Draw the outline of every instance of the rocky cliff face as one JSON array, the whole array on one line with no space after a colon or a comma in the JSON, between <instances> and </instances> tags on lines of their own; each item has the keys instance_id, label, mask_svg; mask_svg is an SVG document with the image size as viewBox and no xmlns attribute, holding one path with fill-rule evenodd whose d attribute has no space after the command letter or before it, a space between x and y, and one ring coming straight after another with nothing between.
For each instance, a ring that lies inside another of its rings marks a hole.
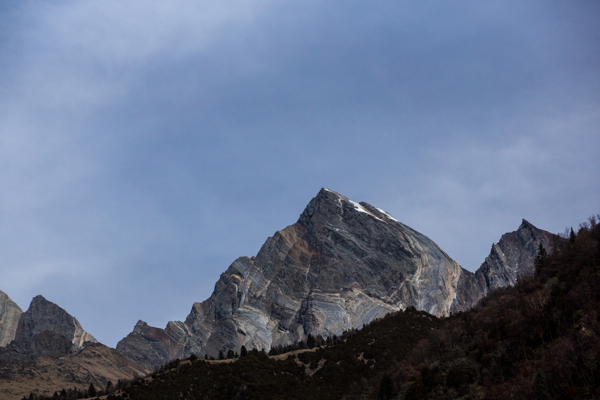
<instances>
[{"instance_id":1,"label":"rocky cliff face","mask_svg":"<svg viewBox=\"0 0 600 400\"><path fill-rule=\"evenodd\" d=\"M243 344L248 348L266 348L303 339L307 334L328 336L358 327L386 314L412 306L438 316L448 315L454 303L460 276L467 273L430 239L397 221L385 212L366 203L356 203L330 190L322 189L306 208L296 223L278 232L264 244L256 257L242 257L236 260L220 278L211 297L202 303L195 303L185 322L170 322L164 330L153 328L151 335L139 322L134 331L118 344L117 350L148 366L162 363L173 357L185 357L191 354L216 356L219 350L239 350ZM135 355L149 353L153 356L142 358Z\"/></svg>"},{"instance_id":2,"label":"rocky cliff face","mask_svg":"<svg viewBox=\"0 0 600 400\"><path fill-rule=\"evenodd\" d=\"M4 292L0 291L0 347L5 347L14 339L20 317L23 313L19 306L10 299Z\"/></svg>"},{"instance_id":3,"label":"rocky cliff face","mask_svg":"<svg viewBox=\"0 0 600 400\"><path fill-rule=\"evenodd\" d=\"M22 314L18 322L15 337L15 341L26 341L31 340L37 335L45 331L53 332L67 339L71 344L71 353L76 353L84 348L85 342L98 342L93 336L83 330L79 322L64 310L57 305L48 301L43 296L36 296L32 301L28 310Z\"/></svg>"}]
</instances>

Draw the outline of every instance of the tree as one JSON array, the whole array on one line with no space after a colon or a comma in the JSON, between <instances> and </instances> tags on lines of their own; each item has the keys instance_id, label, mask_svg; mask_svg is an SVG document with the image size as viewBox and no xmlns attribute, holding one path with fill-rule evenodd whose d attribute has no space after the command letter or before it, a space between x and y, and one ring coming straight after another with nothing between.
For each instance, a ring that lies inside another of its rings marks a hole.
<instances>
[{"instance_id":1,"label":"tree","mask_svg":"<svg viewBox=\"0 0 600 400\"><path fill-rule=\"evenodd\" d=\"M219 350L218 357L219 360L221 360L225 359L224 355L222 350Z\"/></svg>"},{"instance_id":2,"label":"tree","mask_svg":"<svg viewBox=\"0 0 600 400\"><path fill-rule=\"evenodd\" d=\"M234 353L232 349L229 349L227 352L227 358L230 359L234 358Z\"/></svg>"},{"instance_id":3,"label":"tree","mask_svg":"<svg viewBox=\"0 0 600 400\"><path fill-rule=\"evenodd\" d=\"M106 392L107 394L111 392L109 391L112 391L113 387L113 385L111 381L109 380L107 383L106 388Z\"/></svg>"},{"instance_id":4,"label":"tree","mask_svg":"<svg viewBox=\"0 0 600 400\"><path fill-rule=\"evenodd\" d=\"M572 245L575 242L576 238L576 233L575 235L574 231L572 227L570 229L569 240Z\"/></svg>"},{"instance_id":5,"label":"tree","mask_svg":"<svg viewBox=\"0 0 600 400\"><path fill-rule=\"evenodd\" d=\"M242 346L240 352L240 357L246 357L248 354L247 348L243 345Z\"/></svg>"},{"instance_id":6,"label":"tree","mask_svg":"<svg viewBox=\"0 0 600 400\"><path fill-rule=\"evenodd\" d=\"M309 334L307 338L307 343L306 341L307 347L307 348L311 349L315 347L315 339L313 335L311 334Z\"/></svg>"},{"instance_id":7,"label":"tree","mask_svg":"<svg viewBox=\"0 0 600 400\"><path fill-rule=\"evenodd\" d=\"M393 384L391 379L388 374L384 374L381 379L380 383L379 392L379 399L386 400L391 398L393 394L394 390Z\"/></svg>"},{"instance_id":8,"label":"tree","mask_svg":"<svg viewBox=\"0 0 600 400\"><path fill-rule=\"evenodd\" d=\"M548 257L548 253L547 253L545 248L540 242L538 249L538 251L535 257L534 262L536 273L539 273L540 269L546 261Z\"/></svg>"},{"instance_id":9,"label":"tree","mask_svg":"<svg viewBox=\"0 0 600 400\"><path fill-rule=\"evenodd\" d=\"M93 384L94 383L91 383L88 390L88 395L89 397L93 397L96 396L97 393L95 388Z\"/></svg>"}]
</instances>

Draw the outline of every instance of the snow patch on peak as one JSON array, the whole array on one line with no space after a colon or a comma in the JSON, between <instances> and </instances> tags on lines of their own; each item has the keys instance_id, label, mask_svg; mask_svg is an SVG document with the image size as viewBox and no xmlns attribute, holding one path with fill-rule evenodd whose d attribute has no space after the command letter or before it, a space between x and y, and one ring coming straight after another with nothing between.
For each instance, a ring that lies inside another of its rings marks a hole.
<instances>
[{"instance_id":1,"label":"snow patch on peak","mask_svg":"<svg viewBox=\"0 0 600 400\"><path fill-rule=\"evenodd\" d=\"M347 201L351 203L354 206L355 210L359 211L359 212L367 214L378 220L383 222L383 220L382 220L368 211L363 207L360 204L348 199Z\"/></svg>"},{"instance_id":2,"label":"snow patch on peak","mask_svg":"<svg viewBox=\"0 0 600 400\"><path fill-rule=\"evenodd\" d=\"M398 220L393 217L387 212L379 208L376 207L374 207L388 218L396 222L398 222Z\"/></svg>"}]
</instances>

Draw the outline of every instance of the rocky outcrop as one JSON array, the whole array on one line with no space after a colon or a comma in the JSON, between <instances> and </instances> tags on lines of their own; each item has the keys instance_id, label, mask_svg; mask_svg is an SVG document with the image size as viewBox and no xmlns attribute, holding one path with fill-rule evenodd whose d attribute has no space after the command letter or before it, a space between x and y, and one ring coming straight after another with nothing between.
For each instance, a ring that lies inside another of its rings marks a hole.
<instances>
[{"instance_id":1,"label":"rocky outcrop","mask_svg":"<svg viewBox=\"0 0 600 400\"><path fill-rule=\"evenodd\" d=\"M448 315L454 303L460 276L467 273L430 239L394 219L387 213L366 203L356 203L333 191L322 189L308 205L296 223L278 232L266 241L256 257L240 257L221 276L211 297L202 303L195 303L185 322L170 322L164 330L154 329L150 335L148 327L137 324L135 330L117 345L117 350L147 366L156 366L172 358L209 354L215 356L221 350L239 351L240 347L268 349L272 346L291 343L310 334L327 336L341 333L345 330L359 327L390 312L412 306L438 316Z\"/></svg>"},{"instance_id":2,"label":"rocky outcrop","mask_svg":"<svg viewBox=\"0 0 600 400\"><path fill-rule=\"evenodd\" d=\"M98 341L91 335L84 331L77 319L68 314L64 309L40 296L36 296L32 301L28 310L22 314L19 320L15 336L15 341L25 341L33 339L38 334L47 331L55 333L66 338L71 344L71 353L76 353L84 348L87 343L94 343Z\"/></svg>"},{"instance_id":3,"label":"rocky outcrop","mask_svg":"<svg viewBox=\"0 0 600 400\"><path fill-rule=\"evenodd\" d=\"M128 357L149 368L163 364L166 361L170 360L173 350L169 348L169 343L177 343L165 330L148 326L148 324L140 320L135 326L133 331L127 337L120 341L117 348L120 353Z\"/></svg>"},{"instance_id":4,"label":"rocky outcrop","mask_svg":"<svg viewBox=\"0 0 600 400\"><path fill-rule=\"evenodd\" d=\"M4 292L0 291L0 347L5 347L14 339L20 317L23 313L19 306L10 299Z\"/></svg>"},{"instance_id":5,"label":"rocky outcrop","mask_svg":"<svg viewBox=\"0 0 600 400\"><path fill-rule=\"evenodd\" d=\"M471 308L484 296L490 291L498 288L516 285L519 278L530 276L535 273L534 260L541 243L550 254L553 237L558 236L537 228L524 219L516 231L503 234L499 241L493 244L490 253L477 271L473 273L464 270L459 279L457 294L450 312L464 311Z\"/></svg>"}]
</instances>

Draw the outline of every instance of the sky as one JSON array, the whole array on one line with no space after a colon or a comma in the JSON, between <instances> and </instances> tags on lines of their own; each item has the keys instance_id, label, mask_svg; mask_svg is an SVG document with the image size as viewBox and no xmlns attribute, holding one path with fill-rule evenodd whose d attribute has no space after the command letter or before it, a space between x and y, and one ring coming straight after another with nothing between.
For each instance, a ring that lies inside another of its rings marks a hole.
<instances>
[{"instance_id":1,"label":"sky","mask_svg":"<svg viewBox=\"0 0 600 400\"><path fill-rule=\"evenodd\" d=\"M399 220L431 238L466 270L475 271L503 233L516 230L524 218L539 228L558 233L600 212L600 4L597 0L433 1L280 0L160 1L24 0L0 4L0 286L25 312L32 298L39 294L64 308L101 342L114 347L141 319L153 326L164 327L169 320L184 320L194 303L208 299L220 274L238 257L255 255L267 238L295 221L322 186L383 209Z\"/></svg>"}]
</instances>

